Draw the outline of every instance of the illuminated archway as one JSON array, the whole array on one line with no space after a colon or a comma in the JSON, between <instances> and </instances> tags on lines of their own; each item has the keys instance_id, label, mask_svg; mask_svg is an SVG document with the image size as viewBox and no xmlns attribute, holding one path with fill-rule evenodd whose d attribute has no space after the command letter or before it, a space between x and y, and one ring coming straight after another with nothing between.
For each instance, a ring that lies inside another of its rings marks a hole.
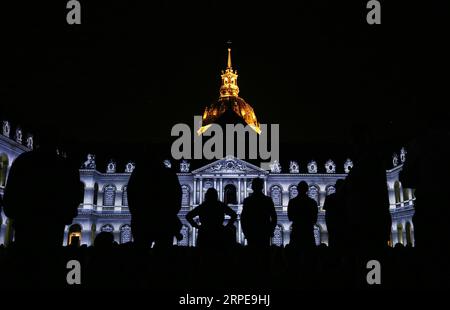
<instances>
[{"instance_id":1,"label":"illuminated archway","mask_svg":"<svg viewBox=\"0 0 450 310\"><path fill-rule=\"evenodd\" d=\"M69 227L68 236L67 245L73 245L80 246L81 242L81 233L82 229L80 225L78 224L74 224Z\"/></svg>"}]
</instances>

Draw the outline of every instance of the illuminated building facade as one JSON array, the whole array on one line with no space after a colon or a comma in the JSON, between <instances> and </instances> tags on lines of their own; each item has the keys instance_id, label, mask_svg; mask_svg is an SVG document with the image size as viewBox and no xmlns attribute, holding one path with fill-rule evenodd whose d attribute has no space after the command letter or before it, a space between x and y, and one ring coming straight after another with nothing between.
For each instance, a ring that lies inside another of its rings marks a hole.
<instances>
[{"instance_id":1,"label":"illuminated building facade","mask_svg":"<svg viewBox=\"0 0 450 310\"><path fill-rule=\"evenodd\" d=\"M289 199L296 195L296 184L303 179L310 185L309 195L318 202L320 210L316 230L316 242L328 243L328 235L324 217L325 213L322 209L326 196L335 191L334 185L337 179L344 179L353 165L350 159L341 164L343 173L339 173L336 165L331 159L319 166L314 160L303 166L292 160L289 167L284 168L279 164L273 165L271 171L266 171L245 161L230 156L191 171L189 162L181 160L178 175L183 192L182 201L182 209L179 215L183 222L182 234L185 238L178 245L195 245L197 232L191 228L185 220L186 213L203 201L206 190L213 187L218 190L220 198L240 214L243 200L251 193L251 180L258 176L265 180L264 192L272 197L278 214L278 223L273 241L277 245L289 244L290 224L287 218L287 206ZM80 171L81 180L84 185L84 199L79 208L79 213L71 226L66 227L64 244L79 240L81 244L91 245L97 233L104 231L112 232L117 243L129 242L132 238L130 224L130 214L128 210L127 183L135 165L131 161L119 172L114 162L109 162L105 172L98 172L94 156L89 154ZM392 243L414 244L412 217L414 201L413 191L402 187L398 177L406 155L403 148L399 156L393 155L393 168L386 171L392 220ZM33 148L32 135L24 141L20 129L15 131L15 136L11 134L9 122L4 122L0 142L0 161L1 165L0 194L2 195L10 165L18 155ZM1 217L0 244L9 242L13 237L11 226L6 216L2 212ZM236 240L242 244L246 244L238 220Z\"/></svg>"}]
</instances>

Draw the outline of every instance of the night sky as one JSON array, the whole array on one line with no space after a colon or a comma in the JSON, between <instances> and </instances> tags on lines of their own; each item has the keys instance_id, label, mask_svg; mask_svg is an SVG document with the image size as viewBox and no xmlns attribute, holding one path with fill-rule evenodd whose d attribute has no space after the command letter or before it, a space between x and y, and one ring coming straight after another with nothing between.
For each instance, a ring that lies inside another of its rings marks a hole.
<instances>
[{"instance_id":1,"label":"night sky","mask_svg":"<svg viewBox=\"0 0 450 310\"><path fill-rule=\"evenodd\" d=\"M0 10L1 43L0 74L0 119L7 119L40 136L46 136L72 145L81 152L92 151L118 156L138 145L153 142L168 143L171 127L180 122L192 124L194 115L200 115L205 107L219 97L220 71L226 67L226 41L231 40L233 64L239 75L240 96L252 105L261 123L280 123L281 142L299 145L338 145L348 143L352 123L366 123L373 127L387 143L404 144L424 129L430 120L447 121L449 79L448 26L450 7L442 1L424 1L417 5L410 1L382 1L382 25L375 26L366 24L366 1L296 1L296 6L278 1L266 6L261 3L244 6L236 1L210 2L199 4L187 0L181 3L157 1L82 1L82 26L66 25L66 0L59 4L48 1L2 6Z\"/></svg>"}]
</instances>

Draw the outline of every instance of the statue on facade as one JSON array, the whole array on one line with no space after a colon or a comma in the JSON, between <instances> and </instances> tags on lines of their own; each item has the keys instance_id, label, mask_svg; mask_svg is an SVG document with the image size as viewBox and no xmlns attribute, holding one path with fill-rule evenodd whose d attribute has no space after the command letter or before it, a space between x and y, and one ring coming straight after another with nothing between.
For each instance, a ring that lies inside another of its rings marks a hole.
<instances>
[{"instance_id":1,"label":"statue on facade","mask_svg":"<svg viewBox=\"0 0 450 310\"><path fill-rule=\"evenodd\" d=\"M309 173L317 173L317 163L314 161L310 161L307 166L308 172Z\"/></svg>"},{"instance_id":2,"label":"statue on facade","mask_svg":"<svg viewBox=\"0 0 450 310\"><path fill-rule=\"evenodd\" d=\"M10 125L8 121L3 121L3 135L9 138L10 136Z\"/></svg>"},{"instance_id":3,"label":"statue on facade","mask_svg":"<svg viewBox=\"0 0 450 310\"><path fill-rule=\"evenodd\" d=\"M336 171L336 166L334 162L332 161L334 160L329 159L325 164L326 172L329 173L335 173Z\"/></svg>"},{"instance_id":4,"label":"statue on facade","mask_svg":"<svg viewBox=\"0 0 450 310\"><path fill-rule=\"evenodd\" d=\"M404 147L402 147L400 153L400 158L402 165L406 160L406 155L407 153Z\"/></svg>"},{"instance_id":5,"label":"statue on facade","mask_svg":"<svg viewBox=\"0 0 450 310\"><path fill-rule=\"evenodd\" d=\"M96 169L95 156L96 155L90 154L87 155L87 159L84 163L82 167L84 169Z\"/></svg>"},{"instance_id":6,"label":"statue on facade","mask_svg":"<svg viewBox=\"0 0 450 310\"><path fill-rule=\"evenodd\" d=\"M278 160L274 160L272 164L270 164L270 169L272 173L281 173L282 170L281 165Z\"/></svg>"},{"instance_id":7,"label":"statue on facade","mask_svg":"<svg viewBox=\"0 0 450 310\"><path fill-rule=\"evenodd\" d=\"M126 164L125 171L127 173L132 173L135 168L135 164L133 162L129 162Z\"/></svg>"},{"instance_id":8,"label":"statue on facade","mask_svg":"<svg viewBox=\"0 0 450 310\"><path fill-rule=\"evenodd\" d=\"M299 173L299 166L297 162L295 161L290 161L290 164L289 169L290 173Z\"/></svg>"},{"instance_id":9,"label":"statue on facade","mask_svg":"<svg viewBox=\"0 0 450 310\"><path fill-rule=\"evenodd\" d=\"M394 153L392 158L392 162L394 167L397 167L399 163L399 159L397 154L395 153Z\"/></svg>"},{"instance_id":10,"label":"statue on facade","mask_svg":"<svg viewBox=\"0 0 450 310\"><path fill-rule=\"evenodd\" d=\"M28 148L32 150L34 146L33 136L32 135L28 135L27 137L26 144Z\"/></svg>"},{"instance_id":11,"label":"statue on facade","mask_svg":"<svg viewBox=\"0 0 450 310\"><path fill-rule=\"evenodd\" d=\"M15 139L16 137L16 142L21 144L23 139L23 134L21 129L19 128L16 129L16 134Z\"/></svg>"},{"instance_id":12,"label":"statue on facade","mask_svg":"<svg viewBox=\"0 0 450 310\"><path fill-rule=\"evenodd\" d=\"M180 172L184 173L188 173L190 168L190 163L188 161L184 160L182 160L182 162L180 164Z\"/></svg>"},{"instance_id":13,"label":"statue on facade","mask_svg":"<svg viewBox=\"0 0 450 310\"><path fill-rule=\"evenodd\" d=\"M107 173L115 173L116 171L116 163L112 160L111 159L107 166Z\"/></svg>"},{"instance_id":14,"label":"statue on facade","mask_svg":"<svg viewBox=\"0 0 450 310\"><path fill-rule=\"evenodd\" d=\"M353 167L353 163L351 159L349 158L345 161L344 165L344 169L345 173L347 173L348 174L351 170Z\"/></svg>"}]
</instances>

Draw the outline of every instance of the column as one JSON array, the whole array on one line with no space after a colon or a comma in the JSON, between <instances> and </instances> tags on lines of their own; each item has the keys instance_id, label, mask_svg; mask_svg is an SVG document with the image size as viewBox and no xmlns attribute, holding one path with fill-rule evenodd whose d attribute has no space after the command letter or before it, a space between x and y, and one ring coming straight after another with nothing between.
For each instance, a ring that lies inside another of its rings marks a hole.
<instances>
[{"instance_id":1,"label":"column","mask_svg":"<svg viewBox=\"0 0 450 310\"><path fill-rule=\"evenodd\" d=\"M400 205L402 208L405 204L404 203L403 190L403 186L400 182L399 190L400 204Z\"/></svg>"},{"instance_id":2,"label":"column","mask_svg":"<svg viewBox=\"0 0 450 310\"><path fill-rule=\"evenodd\" d=\"M407 234L406 227L406 222L403 222L402 227L403 225L403 232L402 230L403 240L403 244L406 245L407 245L407 241L406 234Z\"/></svg>"},{"instance_id":3,"label":"column","mask_svg":"<svg viewBox=\"0 0 450 310\"><path fill-rule=\"evenodd\" d=\"M199 203L200 205L203 201L203 180L204 179L200 178L200 182L199 186L200 184L199 193Z\"/></svg>"},{"instance_id":4,"label":"column","mask_svg":"<svg viewBox=\"0 0 450 310\"><path fill-rule=\"evenodd\" d=\"M217 181L215 177L214 179L214 189L218 190L217 189Z\"/></svg>"},{"instance_id":5,"label":"column","mask_svg":"<svg viewBox=\"0 0 450 310\"><path fill-rule=\"evenodd\" d=\"M192 232L191 241L192 239L192 244L191 244L192 246L196 246L196 231L197 229L193 227L192 226L191 234Z\"/></svg>"},{"instance_id":6,"label":"column","mask_svg":"<svg viewBox=\"0 0 450 310\"><path fill-rule=\"evenodd\" d=\"M395 209L396 205L395 204L395 192L393 187L388 185L388 192L390 207L391 209Z\"/></svg>"},{"instance_id":7,"label":"column","mask_svg":"<svg viewBox=\"0 0 450 310\"><path fill-rule=\"evenodd\" d=\"M238 204L241 204L241 178L239 178L238 181L238 192L237 190L238 194Z\"/></svg>"},{"instance_id":8,"label":"column","mask_svg":"<svg viewBox=\"0 0 450 310\"><path fill-rule=\"evenodd\" d=\"M323 208L327 194L326 192L326 188L324 186L323 188L319 187L319 210L324 210L321 208Z\"/></svg>"},{"instance_id":9,"label":"column","mask_svg":"<svg viewBox=\"0 0 450 310\"><path fill-rule=\"evenodd\" d=\"M264 179L264 194L267 195L267 179Z\"/></svg>"},{"instance_id":10,"label":"column","mask_svg":"<svg viewBox=\"0 0 450 310\"><path fill-rule=\"evenodd\" d=\"M197 203L197 180L198 179L194 178L193 185L193 204L196 205Z\"/></svg>"},{"instance_id":11,"label":"column","mask_svg":"<svg viewBox=\"0 0 450 310\"><path fill-rule=\"evenodd\" d=\"M223 180L221 176L219 186L220 186L219 191L219 200L222 201L223 201Z\"/></svg>"},{"instance_id":12,"label":"column","mask_svg":"<svg viewBox=\"0 0 450 310\"><path fill-rule=\"evenodd\" d=\"M238 230L238 243L241 244L242 240L242 235L241 237L242 231L241 224L240 219L240 217L237 222Z\"/></svg>"},{"instance_id":13,"label":"column","mask_svg":"<svg viewBox=\"0 0 450 310\"><path fill-rule=\"evenodd\" d=\"M247 196L247 178L244 178L244 200Z\"/></svg>"}]
</instances>

